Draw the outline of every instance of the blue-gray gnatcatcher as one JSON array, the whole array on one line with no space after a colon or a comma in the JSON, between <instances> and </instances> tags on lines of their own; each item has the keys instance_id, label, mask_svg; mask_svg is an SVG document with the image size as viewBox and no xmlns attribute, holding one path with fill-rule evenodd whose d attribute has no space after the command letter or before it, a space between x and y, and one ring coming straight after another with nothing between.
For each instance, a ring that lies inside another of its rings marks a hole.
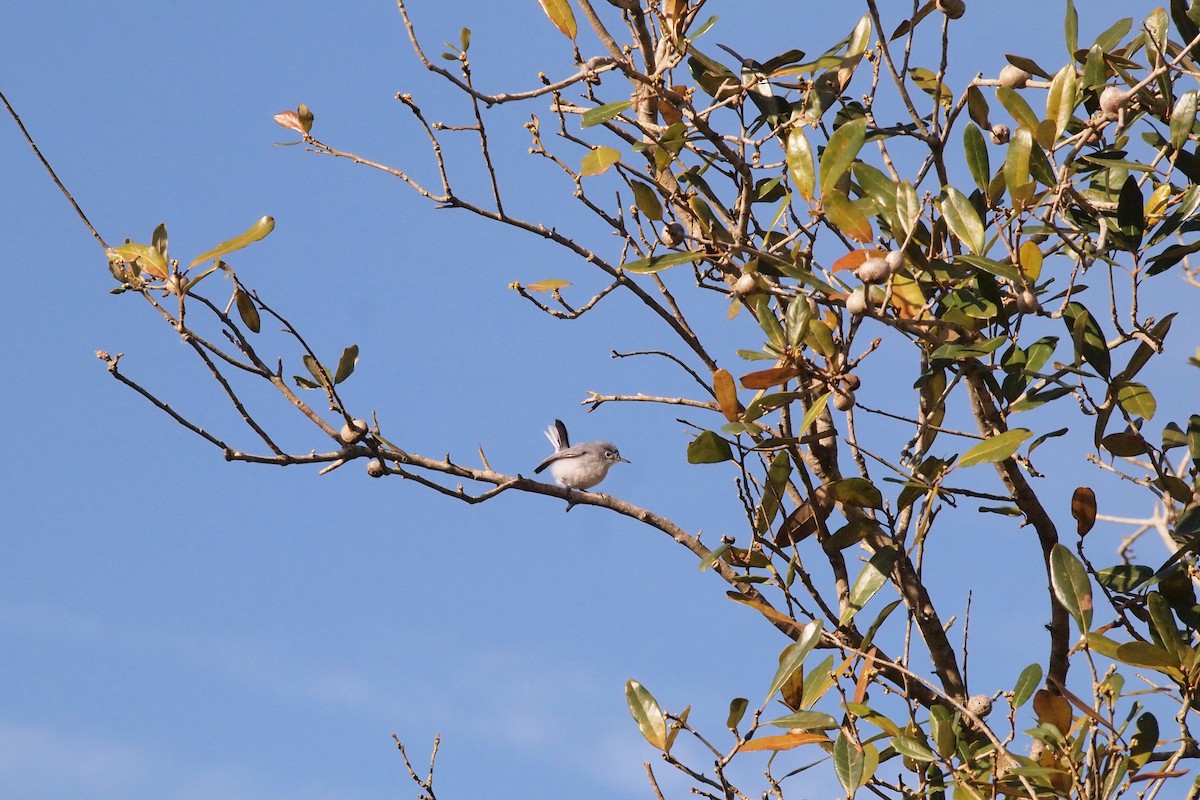
<instances>
[{"instance_id":1,"label":"blue-gray gnatcatcher","mask_svg":"<svg viewBox=\"0 0 1200 800\"><path fill-rule=\"evenodd\" d=\"M616 446L610 442L592 441L571 446L566 427L562 421L556 419L553 425L547 430L546 435L556 450L535 468L535 474L549 467L552 475L559 484L569 489L589 489L600 483L606 476L610 468L617 462L631 463L622 458Z\"/></svg>"}]
</instances>

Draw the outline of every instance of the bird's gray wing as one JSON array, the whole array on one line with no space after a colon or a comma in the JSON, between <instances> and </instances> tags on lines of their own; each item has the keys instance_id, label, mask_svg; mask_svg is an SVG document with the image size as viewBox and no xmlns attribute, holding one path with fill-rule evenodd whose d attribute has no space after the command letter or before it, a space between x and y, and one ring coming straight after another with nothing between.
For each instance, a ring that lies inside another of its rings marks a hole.
<instances>
[{"instance_id":1,"label":"bird's gray wing","mask_svg":"<svg viewBox=\"0 0 1200 800\"><path fill-rule=\"evenodd\" d=\"M573 447L555 452L542 461L534 470L535 474L540 473L553 462L564 459L576 458L584 453L577 447Z\"/></svg>"}]
</instances>

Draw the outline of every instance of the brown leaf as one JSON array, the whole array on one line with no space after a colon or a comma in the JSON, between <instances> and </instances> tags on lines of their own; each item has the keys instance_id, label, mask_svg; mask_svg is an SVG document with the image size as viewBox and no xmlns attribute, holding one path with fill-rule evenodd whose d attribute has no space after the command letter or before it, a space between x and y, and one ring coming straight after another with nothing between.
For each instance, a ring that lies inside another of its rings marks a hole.
<instances>
[{"instance_id":1,"label":"brown leaf","mask_svg":"<svg viewBox=\"0 0 1200 800\"><path fill-rule=\"evenodd\" d=\"M806 500L790 513L775 536L775 541L778 546L785 547L795 544L816 533L819 528L817 518L811 505Z\"/></svg>"},{"instance_id":2,"label":"brown leaf","mask_svg":"<svg viewBox=\"0 0 1200 800\"><path fill-rule=\"evenodd\" d=\"M1077 533L1082 536L1088 533L1094 525L1096 519L1097 509L1095 492L1090 487L1078 487L1073 494L1071 504L1071 514L1077 522Z\"/></svg>"},{"instance_id":3,"label":"brown leaf","mask_svg":"<svg viewBox=\"0 0 1200 800\"><path fill-rule=\"evenodd\" d=\"M742 410L737 398L737 388L731 375L726 369L718 369L713 375L713 389L722 412L730 422L736 422L740 419Z\"/></svg>"},{"instance_id":4,"label":"brown leaf","mask_svg":"<svg viewBox=\"0 0 1200 800\"><path fill-rule=\"evenodd\" d=\"M1072 719L1072 713L1070 703L1059 694L1045 689L1040 689L1035 693L1033 701L1034 710L1040 722L1052 724L1064 735L1070 730Z\"/></svg>"},{"instance_id":5,"label":"brown leaf","mask_svg":"<svg viewBox=\"0 0 1200 800\"><path fill-rule=\"evenodd\" d=\"M798 376L799 371L792 367L776 367L747 374L741 378L742 386L748 389L758 390L780 385Z\"/></svg>"},{"instance_id":6,"label":"brown leaf","mask_svg":"<svg viewBox=\"0 0 1200 800\"><path fill-rule=\"evenodd\" d=\"M780 689L781 697L785 705L793 711L798 711L801 707L803 698L804 680L804 673L803 669L797 669Z\"/></svg>"}]
</instances>

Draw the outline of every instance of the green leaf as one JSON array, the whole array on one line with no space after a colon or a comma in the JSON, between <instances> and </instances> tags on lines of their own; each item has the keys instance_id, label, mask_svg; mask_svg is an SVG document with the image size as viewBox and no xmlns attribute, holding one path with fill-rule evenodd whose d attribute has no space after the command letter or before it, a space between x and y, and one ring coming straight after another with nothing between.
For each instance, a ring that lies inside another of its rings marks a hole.
<instances>
[{"instance_id":1,"label":"green leaf","mask_svg":"<svg viewBox=\"0 0 1200 800\"><path fill-rule=\"evenodd\" d=\"M334 377L334 385L339 384L352 375L358 362L359 352L359 347L356 345L352 345L344 349L337 366Z\"/></svg>"},{"instance_id":2,"label":"green leaf","mask_svg":"<svg viewBox=\"0 0 1200 800\"><path fill-rule=\"evenodd\" d=\"M648 274L655 273L676 265L693 262L701 258L704 253L690 251L675 253L671 253L630 262L624 264L620 267L626 271L641 274Z\"/></svg>"},{"instance_id":3,"label":"green leaf","mask_svg":"<svg viewBox=\"0 0 1200 800\"><path fill-rule=\"evenodd\" d=\"M819 642L822 630L822 624L820 620L815 620L805 625L796 641L785 648L781 653L779 667L769 687L764 703L770 700L784 685L803 664L805 659Z\"/></svg>"},{"instance_id":4,"label":"green leaf","mask_svg":"<svg viewBox=\"0 0 1200 800\"><path fill-rule=\"evenodd\" d=\"M1004 180L1014 204L1022 207L1026 204L1028 199L1023 188L1030 181L1029 170L1030 159L1033 143L1032 134L1027 128L1019 128L1012 133L1007 152L1003 172Z\"/></svg>"},{"instance_id":5,"label":"green leaf","mask_svg":"<svg viewBox=\"0 0 1200 800\"><path fill-rule=\"evenodd\" d=\"M1031 133L1036 130L1041 120L1021 95L1013 89L1001 85L997 90L997 98L1021 128L1025 128Z\"/></svg>"},{"instance_id":6,"label":"green leaf","mask_svg":"<svg viewBox=\"0 0 1200 800\"><path fill-rule=\"evenodd\" d=\"M1121 386L1117 394L1117 400L1122 409L1131 415L1148 420L1152 419L1156 411L1156 401L1150 390L1143 384L1130 382Z\"/></svg>"},{"instance_id":7,"label":"green leaf","mask_svg":"<svg viewBox=\"0 0 1200 800\"><path fill-rule=\"evenodd\" d=\"M325 387L330 386L332 380L328 371L311 355L306 354L302 356L302 361L315 380L318 386Z\"/></svg>"},{"instance_id":8,"label":"green leaf","mask_svg":"<svg viewBox=\"0 0 1200 800\"><path fill-rule=\"evenodd\" d=\"M892 737L889 742L899 755L921 762L931 762L935 760L934 755L922 742L907 736L902 735Z\"/></svg>"},{"instance_id":9,"label":"green leaf","mask_svg":"<svg viewBox=\"0 0 1200 800\"><path fill-rule=\"evenodd\" d=\"M588 177L598 175L606 171L614 164L620 161L621 153L615 149L605 146L597 146L584 156L581 162L580 177Z\"/></svg>"},{"instance_id":10,"label":"green leaf","mask_svg":"<svg viewBox=\"0 0 1200 800\"><path fill-rule=\"evenodd\" d=\"M807 710L802 710L765 723L774 726L798 730L831 730L839 727L839 723L832 715L822 712Z\"/></svg>"},{"instance_id":11,"label":"green leaf","mask_svg":"<svg viewBox=\"0 0 1200 800\"><path fill-rule=\"evenodd\" d=\"M635 680L628 680L626 686L626 699L631 713L641 733L651 745L665 752L667 748L667 728L666 719L658 703L651 693Z\"/></svg>"},{"instance_id":12,"label":"green leaf","mask_svg":"<svg viewBox=\"0 0 1200 800\"><path fill-rule=\"evenodd\" d=\"M255 333L259 333L261 326L261 318L252 298L242 287L237 286L234 293L236 305L241 319L248 329Z\"/></svg>"},{"instance_id":13,"label":"green leaf","mask_svg":"<svg viewBox=\"0 0 1200 800\"><path fill-rule=\"evenodd\" d=\"M1063 317L1074 342L1077 362L1080 358L1099 372L1103 377L1108 378L1111 374L1111 358L1103 331L1090 313L1083 305L1077 302L1070 302L1064 307Z\"/></svg>"},{"instance_id":14,"label":"green leaf","mask_svg":"<svg viewBox=\"0 0 1200 800\"><path fill-rule=\"evenodd\" d=\"M1064 22L1064 34L1066 47L1068 55L1073 57L1078 47L1078 14L1075 8L1073 0L1067 0L1066 7L1066 12Z\"/></svg>"},{"instance_id":15,"label":"green leaf","mask_svg":"<svg viewBox=\"0 0 1200 800\"><path fill-rule=\"evenodd\" d=\"M1178 670L1181 665L1179 661L1166 649L1149 642L1136 641L1119 644L1115 655L1115 659L1131 666L1155 669L1160 671L1169 670Z\"/></svg>"},{"instance_id":16,"label":"green leaf","mask_svg":"<svg viewBox=\"0 0 1200 800\"><path fill-rule=\"evenodd\" d=\"M901 553L894 547L883 547L875 553L856 579L849 593L848 606L841 614L839 624L846 625L860 611L888 580L888 576Z\"/></svg>"},{"instance_id":17,"label":"green leaf","mask_svg":"<svg viewBox=\"0 0 1200 800\"><path fill-rule=\"evenodd\" d=\"M206 260L219 258L227 254L241 249L264 238L271 233L275 225L274 217L264 216L243 233L229 240L222 242L212 249L203 253L192 261L189 268Z\"/></svg>"},{"instance_id":18,"label":"green leaf","mask_svg":"<svg viewBox=\"0 0 1200 800\"><path fill-rule=\"evenodd\" d=\"M796 190L805 200L810 202L814 199L815 181L815 170L813 153L802 126L796 125L789 131L786 147L786 154L788 170Z\"/></svg>"},{"instance_id":19,"label":"green leaf","mask_svg":"<svg viewBox=\"0 0 1200 800\"><path fill-rule=\"evenodd\" d=\"M153 247L158 250L162 257L163 262L169 264L168 245L168 235L165 223L159 223L152 233L152 237L151 242Z\"/></svg>"},{"instance_id":20,"label":"green leaf","mask_svg":"<svg viewBox=\"0 0 1200 800\"><path fill-rule=\"evenodd\" d=\"M1085 634L1090 630L1093 610L1092 592L1085 568L1066 546L1055 543L1050 555L1050 572L1051 584L1056 598L1076 622L1081 632Z\"/></svg>"},{"instance_id":21,"label":"green leaf","mask_svg":"<svg viewBox=\"0 0 1200 800\"><path fill-rule=\"evenodd\" d=\"M1170 144L1177 150L1182 148L1188 141L1196 121L1197 111L1197 92L1193 89L1180 94L1171 113L1170 122Z\"/></svg>"},{"instance_id":22,"label":"green leaf","mask_svg":"<svg viewBox=\"0 0 1200 800\"><path fill-rule=\"evenodd\" d=\"M941 206L942 213L952 234L965 244L976 256L983 256L985 248L985 232L983 224L968 198L952 186L945 186Z\"/></svg>"},{"instance_id":23,"label":"green leaf","mask_svg":"<svg viewBox=\"0 0 1200 800\"><path fill-rule=\"evenodd\" d=\"M872 778L878 766L879 754L875 747L870 744L860 745L854 742L845 729L842 729L834 743L833 752L834 769L839 781L849 796L853 795L855 791Z\"/></svg>"},{"instance_id":24,"label":"green leaf","mask_svg":"<svg viewBox=\"0 0 1200 800\"><path fill-rule=\"evenodd\" d=\"M1032 696L1041 684L1043 673L1041 666L1037 662L1029 665L1021 672L1013 689L1012 706L1015 710L1022 707Z\"/></svg>"},{"instance_id":25,"label":"green leaf","mask_svg":"<svg viewBox=\"0 0 1200 800\"><path fill-rule=\"evenodd\" d=\"M820 159L820 186L822 195L826 194L847 171L861 149L865 139L867 121L865 117L859 117L843 124L833 132Z\"/></svg>"},{"instance_id":26,"label":"green leaf","mask_svg":"<svg viewBox=\"0 0 1200 800\"><path fill-rule=\"evenodd\" d=\"M1147 764L1159 739L1159 726L1155 716L1148 711L1139 716L1136 722L1136 731L1130 743L1130 752L1131 772L1136 771Z\"/></svg>"},{"instance_id":27,"label":"green leaf","mask_svg":"<svg viewBox=\"0 0 1200 800\"><path fill-rule=\"evenodd\" d=\"M577 33L577 24L572 9L566 0L538 0L544 12L557 29L571 40L575 40Z\"/></svg>"},{"instance_id":28,"label":"green leaf","mask_svg":"<svg viewBox=\"0 0 1200 800\"><path fill-rule=\"evenodd\" d=\"M798 436L803 436L809 429L825 408L829 399L832 395L832 392L826 392L812 404L806 412L802 420L801 425L797 433Z\"/></svg>"},{"instance_id":29,"label":"green leaf","mask_svg":"<svg viewBox=\"0 0 1200 800\"><path fill-rule=\"evenodd\" d=\"M586 128L601 124L614 118L634 105L632 101L621 101L606 104L590 109L581 115L581 127Z\"/></svg>"},{"instance_id":30,"label":"green leaf","mask_svg":"<svg viewBox=\"0 0 1200 800\"><path fill-rule=\"evenodd\" d=\"M632 181L631 185L634 196L635 204L640 212L649 219L660 222L663 218L662 206L657 193L651 186L639 181Z\"/></svg>"},{"instance_id":31,"label":"green leaf","mask_svg":"<svg viewBox=\"0 0 1200 800\"><path fill-rule=\"evenodd\" d=\"M729 712L726 722L726 727L732 730L736 729L743 717L748 707L748 699L739 697L733 699L730 703Z\"/></svg>"},{"instance_id":32,"label":"green leaf","mask_svg":"<svg viewBox=\"0 0 1200 800\"><path fill-rule=\"evenodd\" d=\"M904 236L909 236L920 218L921 206L914 186L906 180L896 184L896 209L897 217L901 225Z\"/></svg>"},{"instance_id":33,"label":"green leaf","mask_svg":"<svg viewBox=\"0 0 1200 800\"><path fill-rule=\"evenodd\" d=\"M967 125L964 129L964 149L967 164L973 179L980 190L986 192L991 176L990 162L986 143L980 129L974 125Z\"/></svg>"},{"instance_id":34,"label":"green leaf","mask_svg":"<svg viewBox=\"0 0 1200 800\"><path fill-rule=\"evenodd\" d=\"M732 460L733 456L729 443L712 431L704 431L687 446L687 461L692 464L709 464Z\"/></svg>"},{"instance_id":35,"label":"green leaf","mask_svg":"<svg viewBox=\"0 0 1200 800\"><path fill-rule=\"evenodd\" d=\"M1133 175L1129 175L1122 186L1119 196L1116 216L1118 227L1122 236L1130 238L1126 248L1133 252L1139 250L1145 231L1144 199L1137 180Z\"/></svg>"},{"instance_id":36,"label":"green leaf","mask_svg":"<svg viewBox=\"0 0 1200 800\"><path fill-rule=\"evenodd\" d=\"M941 104L948 108L953 104L953 92L943 83L939 83L937 75L927 68L918 67L909 69L909 77L918 88L932 97L936 96Z\"/></svg>"},{"instance_id":37,"label":"green leaf","mask_svg":"<svg viewBox=\"0 0 1200 800\"><path fill-rule=\"evenodd\" d=\"M834 482L829 485L829 491L832 498L845 504L862 508L883 509L883 499L880 490L869 481L862 478L846 478Z\"/></svg>"},{"instance_id":38,"label":"green leaf","mask_svg":"<svg viewBox=\"0 0 1200 800\"><path fill-rule=\"evenodd\" d=\"M1052 120L1055 125L1055 138L1060 137L1072 118L1078 92L1078 79L1074 64L1067 64L1053 78L1047 97L1046 106L1047 119Z\"/></svg>"},{"instance_id":39,"label":"green leaf","mask_svg":"<svg viewBox=\"0 0 1200 800\"><path fill-rule=\"evenodd\" d=\"M1152 579L1154 575L1154 570L1147 566L1122 564L1100 570L1097 574L1098 582L1111 591L1118 593L1130 593Z\"/></svg>"},{"instance_id":40,"label":"green leaf","mask_svg":"<svg viewBox=\"0 0 1200 800\"><path fill-rule=\"evenodd\" d=\"M967 103L969 116L981 129L990 130L992 124L990 120L990 109L986 99L978 86L972 85L967 88Z\"/></svg>"},{"instance_id":41,"label":"green leaf","mask_svg":"<svg viewBox=\"0 0 1200 800\"><path fill-rule=\"evenodd\" d=\"M960 459L957 466L962 467L973 466L982 463L995 463L1010 458L1025 441L1032 435L1032 431L1022 428L1017 428L990 437L969 449Z\"/></svg>"}]
</instances>

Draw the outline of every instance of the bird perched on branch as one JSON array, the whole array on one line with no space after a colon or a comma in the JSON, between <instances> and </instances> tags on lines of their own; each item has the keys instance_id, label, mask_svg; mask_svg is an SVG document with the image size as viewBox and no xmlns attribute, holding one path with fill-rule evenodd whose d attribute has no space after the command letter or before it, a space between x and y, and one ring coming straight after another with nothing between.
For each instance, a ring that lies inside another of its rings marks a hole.
<instances>
[{"instance_id":1,"label":"bird perched on branch","mask_svg":"<svg viewBox=\"0 0 1200 800\"><path fill-rule=\"evenodd\" d=\"M556 450L535 468L535 474L540 473L548 467L556 482L569 489L589 489L602 482L611 467L618 462L631 463L622 457L614 444L602 441L591 441L571 446L565 424L557 418L545 434Z\"/></svg>"}]
</instances>

